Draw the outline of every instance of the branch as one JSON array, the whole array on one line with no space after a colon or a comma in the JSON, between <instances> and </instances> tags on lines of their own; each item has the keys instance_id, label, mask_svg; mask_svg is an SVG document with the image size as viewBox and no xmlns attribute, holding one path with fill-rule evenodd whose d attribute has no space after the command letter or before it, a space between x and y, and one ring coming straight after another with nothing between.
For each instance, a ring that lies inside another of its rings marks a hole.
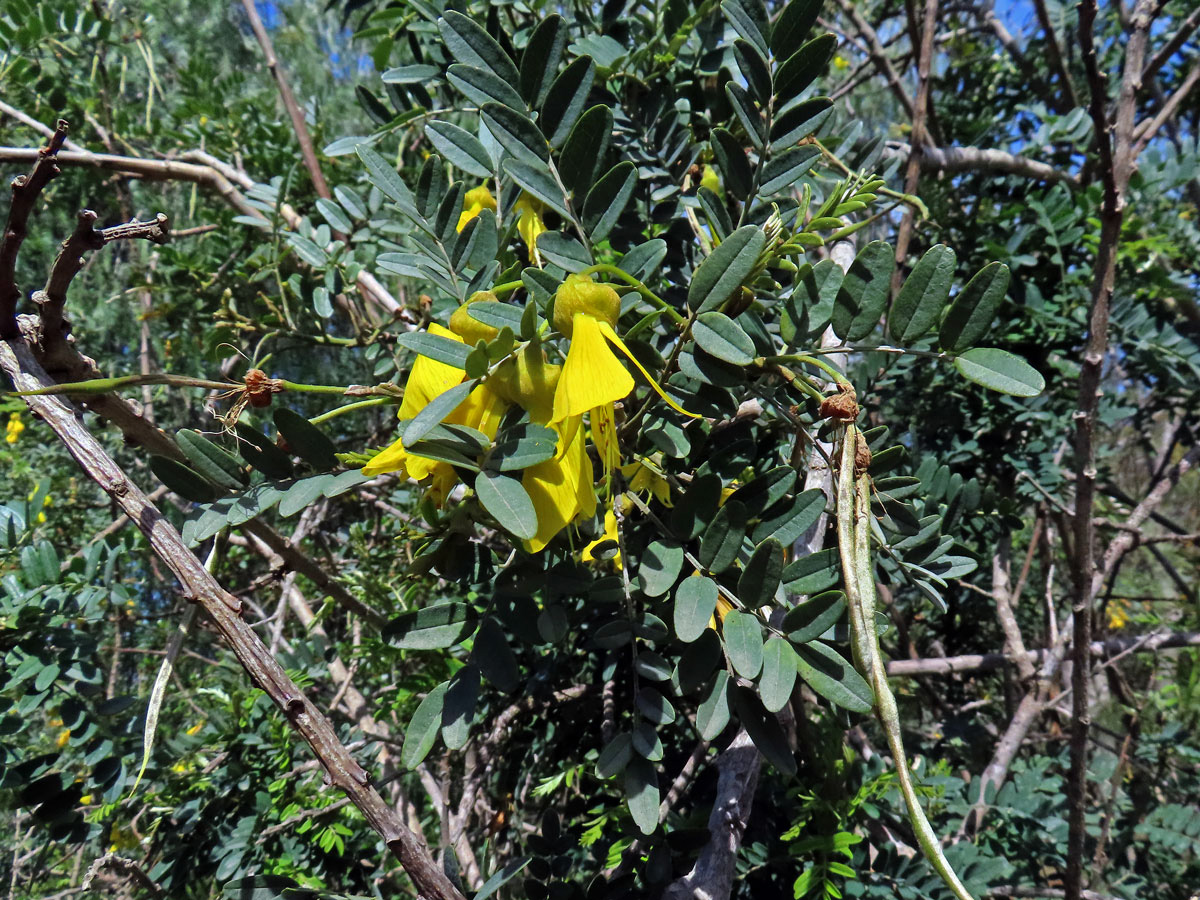
<instances>
[{"instance_id":1,"label":"branch","mask_svg":"<svg viewBox=\"0 0 1200 900\"><path fill-rule=\"evenodd\" d=\"M136 884L143 889L155 900L166 897L163 891L134 860L118 856L112 851L95 860L88 868L80 888L81 892L86 893L90 891L93 881L106 867L118 870Z\"/></svg>"},{"instance_id":2,"label":"branch","mask_svg":"<svg viewBox=\"0 0 1200 900\"><path fill-rule=\"evenodd\" d=\"M889 86L905 110L910 120L915 119L915 106L913 100L906 91L876 31L861 15L851 0L837 0L839 6L844 14L849 18L866 42L869 49L869 55L878 70L885 78Z\"/></svg>"},{"instance_id":3,"label":"branch","mask_svg":"<svg viewBox=\"0 0 1200 900\"><path fill-rule=\"evenodd\" d=\"M157 244L165 244L169 238L169 226L167 216L159 212L154 221L144 222L135 221L98 230L93 226L99 215L88 208L79 212L75 231L62 245L43 290L34 294L33 299L40 309L43 347L46 353L54 354L53 345L65 338L67 329L63 314L70 283L83 266L85 253L99 249L111 241L126 239L145 239Z\"/></svg>"},{"instance_id":4,"label":"branch","mask_svg":"<svg viewBox=\"0 0 1200 900\"><path fill-rule=\"evenodd\" d=\"M895 660L887 664L887 674L891 677L914 677L994 671L1005 666L1023 661L1032 665L1043 663L1053 653L1053 649L1039 649L1018 655L1006 652L955 656ZM1166 649L1200 646L1200 632L1165 632L1137 637L1123 637L1091 642L1090 651L1093 658L1110 661L1119 654L1155 652Z\"/></svg>"},{"instance_id":5,"label":"branch","mask_svg":"<svg viewBox=\"0 0 1200 900\"><path fill-rule=\"evenodd\" d=\"M267 693L321 761L331 783L340 788L382 838L423 894L441 900L460 900L458 892L430 856L425 846L403 823L370 783L370 777L340 742L331 723L290 678L239 613L240 605L206 570L165 517L132 482L79 420L74 408L55 396L26 396L28 407L45 421L71 453L85 473L98 484L138 526L161 561L173 572L187 598L201 605L256 685ZM22 340L0 343L0 364L20 390L36 389L53 383Z\"/></svg>"},{"instance_id":6,"label":"branch","mask_svg":"<svg viewBox=\"0 0 1200 900\"><path fill-rule=\"evenodd\" d=\"M254 0L241 0L256 38L266 58L266 63L277 84L281 98L290 118L299 143L303 160L318 196L328 199L332 196L321 169L305 120L304 112L300 108L275 54L271 40L258 14Z\"/></svg>"},{"instance_id":7,"label":"branch","mask_svg":"<svg viewBox=\"0 0 1200 900\"><path fill-rule=\"evenodd\" d=\"M1162 66L1176 54L1200 25L1200 6L1197 6L1192 12L1180 25L1176 32L1160 49L1151 59L1142 72L1140 80L1143 85L1150 83Z\"/></svg>"},{"instance_id":8,"label":"branch","mask_svg":"<svg viewBox=\"0 0 1200 900\"><path fill-rule=\"evenodd\" d=\"M1048 15L1044 0L1034 0L1035 9L1038 20L1047 40L1049 61L1051 69L1057 74L1066 98L1066 104L1060 111L1075 109L1080 105L1064 61L1062 50L1059 44L1058 39Z\"/></svg>"},{"instance_id":9,"label":"branch","mask_svg":"<svg viewBox=\"0 0 1200 900\"><path fill-rule=\"evenodd\" d=\"M12 339L18 334L15 318L20 292L16 279L16 261L20 247L27 235L27 224L35 202L42 189L61 171L55 158L66 138L68 127L66 120L59 120L58 126L46 147L30 152L35 163L29 175L19 175L11 182L12 197L8 219L0 243L0 339Z\"/></svg>"},{"instance_id":10,"label":"branch","mask_svg":"<svg viewBox=\"0 0 1200 900\"><path fill-rule=\"evenodd\" d=\"M921 166L923 170L939 170L951 173L977 171L1018 175L1037 181L1056 183L1079 184L1079 176L1058 169L1049 164L1000 150L971 147L954 147L942 148L926 145L921 152ZM885 158L908 157L911 152L910 144L890 141L884 151Z\"/></svg>"},{"instance_id":11,"label":"branch","mask_svg":"<svg viewBox=\"0 0 1200 900\"><path fill-rule=\"evenodd\" d=\"M1182 102L1200 81L1200 62L1193 66L1184 80L1171 96L1166 101L1157 115L1151 119L1144 120L1137 128L1134 135L1135 142L1132 153L1136 158L1159 130L1177 111Z\"/></svg>"},{"instance_id":12,"label":"branch","mask_svg":"<svg viewBox=\"0 0 1200 900\"><path fill-rule=\"evenodd\" d=\"M1099 241L1095 259L1087 337L1080 373L1075 419L1075 456L1076 490L1074 518L1074 552L1071 557L1073 634L1072 711L1068 789L1068 863L1064 878L1067 900L1078 900L1084 883L1083 863L1086 834L1085 811L1087 777L1088 731L1090 723L1089 696L1093 605L1104 579L1096 579L1094 508L1096 487L1095 432L1103 362L1108 352L1109 311L1115 280L1117 253L1124 213L1125 195L1134 169L1137 150L1133 143L1136 100L1153 13L1153 0L1138 0L1132 15L1132 32L1128 39L1111 143L1107 126L1105 80L1100 71L1093 37L1098 0L1084 0L1079 7L1079 37L1090 93L1089 107L1100 157L1100 174L1104 188ZM1039 17L1044 16L1044 5L1038 0Z\"/></svg>"}]
</instances>

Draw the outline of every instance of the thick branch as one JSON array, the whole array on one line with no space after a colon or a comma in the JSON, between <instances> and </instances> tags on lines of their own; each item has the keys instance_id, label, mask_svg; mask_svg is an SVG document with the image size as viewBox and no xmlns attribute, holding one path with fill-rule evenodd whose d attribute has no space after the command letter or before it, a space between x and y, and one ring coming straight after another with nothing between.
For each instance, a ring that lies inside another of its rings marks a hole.
<instances>
[{"instance_id":1,"label":"thick branch","mask_svg":"<svg viewBox=\"0 0 1200 900\"><path fill-rule=\"evenodd\" d=\"M99 215L88 208L79 212L75 231L62 245L43 290L34 294L33 299L40 309L43 344L47 352L53 353L50 347L65 336L64 308L70 283L83 266L85 253L99 249L111 241L126 239L145 239L157 244L167 243L169 236L168 217L160 212L153 221L141 222L135 221L98 230L93 226Z\"/></svg>"},{"instance_id":2,"label":"thick branch","mask_svg":"<svg viewBox=\"0 0 1200 900\"><path fill-rule=\"evenodd\" d=\"M1075 420L1076 498L1074 516L1074 553L1071 557L1073 634L1072 699L1073 716L1071 724L1067 866L1065 884L1068 900L1079 900L1083 884L1088 736L1090 722L1089 699L1093 603L1102 583L1096 580L1093 512L1096 490L1095 434L1102 367L1108 351L1109 308L1114 288L1117 255L1127 190L1137 154L1133 142L1136 100L1153 13L1153 0L1139 0L1132 15L1132 31L1127 44L1111 145L1106 114L1105 80L1100 72L1093 32L1097 9L1097 0L1086 0L1079 7L1079 37L1090 93L1089 107L1100 155L1100 174L1104 188L1099 243L1095 259L1087 337L1082 360Z\"/></svg>"},{"instance_id":3,"label":"thick branch","mask_svg":"<svg viewBox=\"0 0 1200 900\"><path fill-rule=\"evenodd\" d=\"M1173 57L1200 26L1200 6L1197 6L1179 26L1176 31L1150 60L1142 71L1141 80L1142 85L1149 84L1164 64Z\"/></svg>"},{"instance_id":4,"label":"thick branch","mask_svg":"<svg viewBox=\"0 0 1200 900\"><path fill-rule=\"evenodd\" d=\"M305 121L304 113L297 102L289 83L276 57L271 40L258 14L254 0L243 0L243 6L254 34L266 58L266 62L277 84L281 98L290 118L299 143L303 160L318 196L329 199L331 194L317 159L315 149Z\"/></svg>"},{"instance_id":5,"label":"thick branch","mask_svg":"<svg viewBox=\"0 0 1200 900\"><path fill-rule=\"evenodd\" d=\"M1048 659L1053 650L1040 649L1017 655L1005 652L928 658L895 660L887 664L888 677L916 677L993 671L1007 665L1023 662L1029 665L1038 665ZM1090 648L1092 657L1101 660L1110 659L1118 654L1156 652L1166 649L1200 646L1200 632L1167 632L1162 634L1122 637L1092 642Z\"/></svg>"},{"instance_id":6,"label":"thick branch","mask_svg":"<svg viewBox=\"0 0 1200 900\"><path fill-rule=\"evenodd\" d=\"M947 173L978 171L1018 175L1037 181L1074 184L1079 182L1078 176L1056 168L1049 164L1000 150L971 147L954 147L942 148L926 145L922 151L920 159L922 170L949 172ZM884 152L885 157L908 157L911 152L910 144L890 141Z\"/></svg>"},{"instance_id":7,"label":"thick branch","mask_svg":"<svg viewBox=\"0 0 1200 900\"><path fill-rule=\"evenodd\" d=\"M173 572L187 598L201 605L255 683L268 694L320 759L331 782L344 792L396 856L420 892L432 898L459 899L459 894L430 856L424 844L402 824L396 814L370 783L370 778L342 744L328 719L298 688L238 612L240 605L205 569L164 516L131 481L78 419L75 410L59 397L42 395L25 397L27 405L49 425L88 476L102 487L143 532L157 556ZM19 390L32 390L54 384L21 340L0 343L0 364Z\"/></svg>"}]
</instances>

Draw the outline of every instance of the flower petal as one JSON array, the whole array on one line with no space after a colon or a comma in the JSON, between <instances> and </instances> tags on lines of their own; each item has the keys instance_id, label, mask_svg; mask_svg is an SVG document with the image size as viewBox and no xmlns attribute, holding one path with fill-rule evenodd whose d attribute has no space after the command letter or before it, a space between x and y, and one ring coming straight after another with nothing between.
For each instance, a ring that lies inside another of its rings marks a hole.
<instances>
[{"instance_id":1,"label":"flower petal","mask_svg":"<svg viewBox=\"0 0 1200 900\"><path fill-rule=\"evenodd\" d=\"M603 323L583 313L577 313L574 319L574 328L570 346L555 393L553 422L580 415L594 408L610 404L627 396L634 386L633 379L607 344L601 330Z\"/></svg>"},{"instance_id":2,"label":"flower petal","mask_svg":"<svg viewBox=\"0 0 1200 900\"><path fill-rule=\"evenodd\" d=\"M404 449L401 440L397 439L394 443L370 460L362 469L362 475L370 477L381 474L399 471L405 471L408 455Z\"/></svg>"},{"instance_id":3,"label":"flower petal","mask_svg":"<svg viewBox=\"0 0 1200 900\"><path fill-rule=\"evenodd\" d=\"M683 414L693 418L702 418L699 414L689 412L673 400L658 384L627 347L612 327L605 322L598 322L598 328L605 338L623 352L627 358L632 362L646 379L650 385L670 407Z\"/></svg>"},{"instance_id":4,"label":"flower petal","mask_svg":"<svg viewBox=\"0 0 1200 900\"><path fill-rule=\"evenodd\" d=\"M464 370L424 356L417 356L405 386L404 396L398 414L399 419L409 419L415 416L437 396L462 381L465 374ZM462 338L443 326L434 323L428 329L429 333L463 343Z\"/></svg>"},{"instance_id":5,"label":"flower petal","mask_svg":"<svg viewBox=\"0 0 1200 900\"><path fill-rule=\"evenodd\" d=\"M592 490L592 471L584 443L583 429L577 429L569 445L561 455L528 468L523 472L522 483L534 504L538 520L537 534L526 543L527 550L535 553L544 548L563 528L582 514L589 516L594 513L595 499Z\"/></svg>"},{"instance_id":6,"label":"flower petal","mask_svg":"<svg viewBox=\"0 0 1200 900\"><path fill-rule=\"evenodd\" d=\"M617 522L614 510L610 508L605 512L604 521L604 533L586 546L581 555L581 559L585 562L598 561L594 555L594 548L605 542L618 542ZM617 569L622 569L622 564L619 552L610 558L615 565Z\"/></svg>"}]
</instances>

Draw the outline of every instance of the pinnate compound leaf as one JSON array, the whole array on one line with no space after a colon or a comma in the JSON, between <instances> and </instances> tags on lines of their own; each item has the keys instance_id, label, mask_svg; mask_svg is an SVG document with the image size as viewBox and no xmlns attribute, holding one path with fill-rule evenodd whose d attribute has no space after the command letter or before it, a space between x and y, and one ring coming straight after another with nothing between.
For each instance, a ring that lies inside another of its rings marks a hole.
<instances>
[{"instance_id":1,"label":"pinnate compound leaf","mask_svg":"<svg viewBox=\"0 0 1200 900\"><path fill-rule=\"evenodd\" d=\"M390 621L384 628L383 635L389 644L405 649L422 650L443 649L459 643L468 638L474 630L476 622L475 614L468 605L460 603L443 603L403 613Z\"/></svg>"}]
</instances>

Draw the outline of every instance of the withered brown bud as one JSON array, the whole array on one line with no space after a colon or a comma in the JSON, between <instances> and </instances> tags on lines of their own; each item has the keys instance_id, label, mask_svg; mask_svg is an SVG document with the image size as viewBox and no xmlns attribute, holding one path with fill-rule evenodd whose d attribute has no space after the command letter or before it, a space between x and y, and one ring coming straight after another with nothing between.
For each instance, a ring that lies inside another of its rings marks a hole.
<instances>
[{"instance_id":1,"label":"withered brown bud","mask_svg":"<svg viewBox=\"0 0 1200 900\"><path fill-rule=\"evenodd\" d=\"M847 423L852 422L857 418L859 411L854 388L847 384L838 385L839 393L826 397L821 403L819 409L819 416L836 422Z\"/></svg>"},{"instance_id":2,"label":"withered brown bud","mask_svg":"<svg viewBox=\"0 0 1200 900\"><path fill-rule=\"evenodd\" d=\"M872 455L866 440L861 433L856 435L855 460L855 471L857 476L866 473L869 469L872 459Z\"/></svg>"},{"instance_id":3,"label":"withered brown bud","mask_svg":"<svg viewBox=\"0 0 1200 900\"><path fill-rule=\"evenodd\" d=\"M249 404L256 408L264 408L271 404L273 394L284 390L282 381L268 377L261 369L250 369L244 377L245 391Z\"/></svg>"}]
</instances>

